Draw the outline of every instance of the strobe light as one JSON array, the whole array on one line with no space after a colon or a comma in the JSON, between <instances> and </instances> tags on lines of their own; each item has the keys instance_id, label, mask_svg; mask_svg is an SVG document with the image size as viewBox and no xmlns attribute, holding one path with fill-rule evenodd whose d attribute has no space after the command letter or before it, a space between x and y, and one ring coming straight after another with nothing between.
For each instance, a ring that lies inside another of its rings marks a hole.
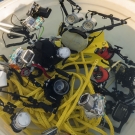
<instances>
[{"instance_id":1,"label":"strobe light","mask_svg":"<svg viewBox=\"0 0 135 135\"><path fill-rule=\"evenodd\" d=\"M102 116L106 113L104 113L105 103L105 98L99 94L95 94L91 95L88 93L84 93L86 94L83 94L80 98L78 103L79 105L84 107L84 110L87 117L87 118L91 119L90 118L100 117L98 116Z\"/></svg>"},{"instance_id":2,"label":"strobe light","mask_svg":"<svg viewBox=\"0 0 135 135\"><path fill-rule=\"evenodd\" d=\"M83 22L82 27L85 31L89 31L95 29L93 28L97 25L97 21L93 18L92 17L89 21L87 18L87 20Z\"/></svg>"},{"instance_id":3,"label":"strobe light","mask_svg":"<svg viewBox=\"0 0 135 135\"><path fill-rule=\"evenodd\" d=\"M31 120L30 115L26 112L20 112L20 113L13 115L11 118L12 121L10 125L11 125L11 129L12 128L14 132L19 133L20 132L30 124Z\"/></svg>"},{"instance_id":4,"label":"strobe light","mask_svg":"<svg viewBox=\"0 0 135 135\"><path fill-rule=\"evenodd\" d=\"M74 13L73 11L73 13L67 16L65 20L66 20L67 23L71 25L79 22L83 20L84 16L80 13Z\"/></svg>"}]
</instances>

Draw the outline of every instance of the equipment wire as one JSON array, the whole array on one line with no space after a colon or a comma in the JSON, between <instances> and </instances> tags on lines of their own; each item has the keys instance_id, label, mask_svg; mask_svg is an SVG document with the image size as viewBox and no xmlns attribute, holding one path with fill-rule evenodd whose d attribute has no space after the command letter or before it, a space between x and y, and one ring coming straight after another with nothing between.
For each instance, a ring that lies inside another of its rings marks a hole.
<instances>
[{"instance_id":1,"label":"equipment wire","mask_svg":"<svg viewBox=\"0 0 135 135\"><path fill-rule=\"evenodd\" d=\"M40 35L38 37L38 41L40 39L43 34L44 30L44 27L42 25L42 30Z\"/></svg>"},{"instance_id":2,"label":"equipment wire","mask_svg":"<svg viewBox=\"0 0 135 135\"><path fill-rule=\"evenodd\" d=\"M13 16L15 16L20 23L21 20L16 16L18 15L12 14L11 18L11 22L14 26L21 27L23 26L16 25L13 21Z\"/></svg>"},{"instance_id":3,"label":"equipment wire","mask_svg":"<svg viewBox=\"0 0 135 135\"><path fill-rule=\"evenodd\" d=\"M103 30L99 33L100 34L94 37L96 38L102 34Z\"/></svg>"}]
</instances>

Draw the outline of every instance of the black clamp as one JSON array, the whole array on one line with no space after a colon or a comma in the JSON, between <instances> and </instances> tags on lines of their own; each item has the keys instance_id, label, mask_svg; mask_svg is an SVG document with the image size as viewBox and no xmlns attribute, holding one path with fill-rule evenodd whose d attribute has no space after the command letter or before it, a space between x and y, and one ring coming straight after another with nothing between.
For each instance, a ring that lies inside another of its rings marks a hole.
<instances>
[{"instance_id":1,"label":"black clamp","mask_svg":"<svg viewBox=\"0 0 135 135\"><path fill-rule=\"evenodd\" d=\"M3 111L9 113L9 114L13 114L16 107L15 105L9 102L8 101L7 105L4 106Z\"/></svg>"}]
</instances>

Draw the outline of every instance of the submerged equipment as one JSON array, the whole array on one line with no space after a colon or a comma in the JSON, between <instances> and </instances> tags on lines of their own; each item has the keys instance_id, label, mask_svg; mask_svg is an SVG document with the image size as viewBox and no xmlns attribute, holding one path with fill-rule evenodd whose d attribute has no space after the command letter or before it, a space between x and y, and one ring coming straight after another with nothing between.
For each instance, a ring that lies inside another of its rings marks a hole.
<instances>
[{"instance_id":1,"label":"submerged equipment","mask_svg":"<svg viewBox=\"0 0 135 135\"><path fill-rule=\"evenodd\" d=\"M35 55L33 51L28 49L26 50L25 50L20 47L16 49L10 57L9 61L9 65L13 68L19 70L17 69L21 69L28 66L31 66L33 60Z\"/></svg>"},{"instance_id":2,"label":"submerged equipment","mask_svg":"<svg viewBox=\"0 0 135 135\"><path fill-rule=\"evenodd\" d=\"M119 127L115 127L114 125L114 130L116 133L120 133L122 128L124 125L128 120L134 109L135 108L131 105L128 105L123 102L119 101L115 103L114 103L111 101L107 101L106 104L106 112L107 114L111 114L113 119L118 122L120 122L120 123ZM101 121L101 125L107 128L109 128L108 124L103 121Z\"/></svg>"},{"instance_id":3,"label":"submerged equipment","mask_svg":"<svg viewBox=\"0 0 135 135\"><path fill-rule=\"evenodd\" d=\"M114 126L114 128L115 132L120 133L123 126L128 120L130 116L134 109L133 103L132 103L135 98L134 91L133 91L135 87L134 82L134 78L135 70L133 67L129 67L125 64L120 62L111 69L115 74L115 87L114 87L112 92L111 92L105 88L105 84L103 87L100 87L98 83L92 80L91 81L94 87L94 89L96 93L100 93L104 95L105 96L109 96L113 98L115 102L109 101L106 102L106 106L105 110L106 114L111 114L113 119L118 122L120 122L119 128ZM129 93L127 94L126 94L122 91L118 90L118 84L119 84L123 87L125 87L129 89ZM101 120L101 125L109 129L108 124L106 124L104 120L102 122Z\"/></svg>"},{"instance_id":4,"label":"submerged equipment","mask_svg":"<svg viewBox=\"0 0 135 135\"><path fill-rule=\"evenodd\" d=\"M34 1L30 8L27 14L28 17L25 19L23 19L19 20L17 16L15 15L13 14L11 18L11 22L13 25L2 23L0 23L0 25L5 27L9 27L11 29L6 29L2 27L0 27L0 30L3 31L2 38L5 45L5 47L9 47L14 46L22 45L26 43L33 42L34 35L36 35L36 40L37 38L37 37L36 33L30 35L30 32L32 32L41 28L41 26L44 30L44 27L42 26L45 20L44 18L48 18L49 17L52 10L52 9L48 7L44 8L40 6L40 5L35 2ZM16 43L14 43L6 44L4 37L4 33L7 33L7 37L10 39L14 39L18 38L23 37L23 38L22 42ZM15 16L16 16L16 17L19 21L21 25L21 26L14 24L12 20L14 15Z\"/></svg>"},{"instance_id":5,"label":"submerged equipment","mask_svg":"<svg viewBox=\"0 0 135 135\"><path fill-rule=\"evenodd\" d=\"M26 112L20 112L20 111L16 113L14 113L15 110L17 106L16 106L13 104L9 102L5 105L4 106L4 102L0 99L0 106L4 107L3 108L3 111L13 116L10 117L11 121L11 124L10 125L13 131L17 133L21 132L21 131L29 125L31 121L30 115ZM0 92L2 92L1 90Z\"/></svg>"},{"instance_id":6,"label":"submerged equipment","mask_svg":"<svg viewBox=\"0 0 135 135\"><path fill-rule=\"evenodd\" d=\"M49 79L46 81L45 82L43 87L46 99L52 103L53 104L55 104L57 109L54 111L58 111L57 110L60 105L61 101L62 100L64 95L65 95L69 92L70 88L70 83L69 85L71 78L72 80L72 75L69 74L59 69L55 69L56 72L64 77L65 79L62 78L57 75L56 75L54 79L53 78Z\"/></svg>"},{"instance_id":7,"label":"submerged equipment","mask_svg":"<svg viewBox=\"0 0 135 135\"><path fill-rule=\"evenodd\" d=\"M98 66L94 69L93 76L96 81L96 82L101 83L102 83L108 80L109 76L109 74L107 70L100 66L101 67Z\"/></svg>"},{"instance_id":8,"label":"submerged equipment","mask_svg":"<svg viewBox=\"0 0 135 135\"><path fill-rule=\"evenodd\" d=\"M99 94L95 94L91 95L88 93L86 93L82 95L79 100L78 104L84 107L85 113L87 117L87 118L91 119L92 118L103 116L104 116L105 112L104 113L105 103L105 97L103 97L103 96Z\"/></svg>"},{"instance_id":9,"label":"submerged equipment","mask_svg":"<svg viewBox=\"0 0 135 135\"><path fill-rule=\"evenodd\" d=\"M57 133L57 129L58 131L57 127L53 127L49 129L48 129L41 133L41 135L56 135Z\"/></svg>"},{"instance_id":10,"label":"submerged equipment","mask_svg":"<svg viewBox=\"0 0 135 135\"><path fill-rule=\"evenodd\" d=\"M30 48L32 51L33 49L33 51L35 55L34 59L34 63L39 64L47 70L50 71L54 71L55 67L55 65L59 63L61 61L68 58L69 57L71 53L69 48L65 47L58 47L52 42L48 40L50 39L42 39L44 40L40 40L36 42L35 43L33 47L31 46L27 47Z\"/></svg>"},{"instance_id":11,"label":"submerged equipment","mask_svg":"<svg viewBox=\"0 0 135 135\"><path fill-rule=\"evenodd\" d=\"M111 60L116 53L121 59L122 57L122 60L124 60L126 64L130 65L135 66L135 63L131 60L129 60L127 56L123 56L121 53L121 49L124 49L122 47L115 45L114 46L116 47L112 48L114 47L103 47L100 49L101 48L97 48L95 51L95 53L101 57L106 60Z\"/></svg>"},{"instance_id":12,"label":"submerged equipment","mask_svg":"<svg viewBox=\"0 0 135 135\"><path fill-rule=\"evenodd\" d=\"M62 42L64 46L65 46L76 52L80 52L89 46L88 39L89 38L91 38L90 35L91 33L99 31L108 30L112 30L114 27L119 26L125 24L127 24L126 20L130 18L131 17L124 19L120 19L115 17L114 18L112 14L108 15L94 11L88 10L88 11L85 15L85 16L80 13L80 12L82 9L81 7L71 0L66 0L71 4L72 10L72 14L68 14L67 10L66 9L64 4L64 0L59 0L61 6L62 14L64 11L63 17L63 21L59 28L59 30L58 34L62 36L61 39ZM111 23L110 25L101 27L96 29L93 29L97 26L97 22L93 17L94 15L98 15L102 17L102 19L110 19ZM85 21L81 24L83 25L79 26L76 27L73 25L84 20L85 17ZM92 38L91 43L95 38L97 37L92 37ZM91 14L91 16L89 18L88 15L90 12ZM64 13L66 17L64 23ZM68 25L67 27L65 23L65 21ZM113 22L116 21L117 21L117 23ZM69 43L70 40L70 45Z\"/></svg>"},{"instance_id":13,"label":"submerged equipment","mask_svg":"<svg viewBox=\"0 0 135 135\"><path fill-rule=\"evenodd\" d=\"M30 115L26 112L20 112L18 113L17 113L13 115L12 114L11 120L12 120L10 125L14 132L18 133L22 131L24 129L30 124L31 120Z\"/></svg>"},{"instance_id":14,"label":"submerged equipment","mask_svg":"<svg viewBox=\"0 0 135 135\"><path fill-rule=\"evenodd\" d=\"M47 8L49 7L45 8L41 7L40 5L35 2L33 2L27 14L28 17L24 20L21 21L21 24L28 29L28 31L32 32L41 28L43 23L44 23L45 19L44 21L44 18L48 18L52 10L50 9L52 8Z\"/></svg>"}]
</instances>

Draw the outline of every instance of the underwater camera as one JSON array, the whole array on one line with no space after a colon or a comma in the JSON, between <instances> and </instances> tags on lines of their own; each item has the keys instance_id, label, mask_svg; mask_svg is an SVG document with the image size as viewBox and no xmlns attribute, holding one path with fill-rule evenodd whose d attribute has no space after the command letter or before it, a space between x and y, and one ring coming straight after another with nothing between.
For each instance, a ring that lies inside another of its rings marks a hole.
<instances>
[{"instance_id":1,"label":"underwater camera","mask_svg":"<svg viewBox=\"0 0 135 135\"><path fill-rule=\"evenodd\" d=\"M78 103L79 105L84 107L85 115L86 113L87 118L89 118L89 119L97 117L102 116L106 113L104 112L105 104L105 97L103 97L103 96L99 94L95 94L91 95L88 93L84 93L86 94L83 94L80 98Z\"/></svg>"},{"instance_id":2,"label":"underwater camera","mask_svg":"<svg viewBox=\"0 0 135 135\"><path fill-rule=\"evenodd\" d=\"M21 22L23 26L27 28L28 30L28 31L32 32L41 28L43 23L44 23L45 19L44 21L44 18L48 18L52 10L49 8L48 7L44 8L40 6L40 5L35 2L31 5L31 6L27 14L28 17L24 20Z\"/></svg>"},{"instance_id":3,"label":"underwater camera","mask_svg":"<svg viewBox=\"0 0 135 135\"><path fill-rule=\"evenodd\" d=\"M10 57L9 62L10 67L11 67L18 70L18 69L22 69L23 67L30 66L35 55L32 50L26 49L28 50L23 50L20 46L19 49L18 47Z\"/></svg>"}]
</instances>

